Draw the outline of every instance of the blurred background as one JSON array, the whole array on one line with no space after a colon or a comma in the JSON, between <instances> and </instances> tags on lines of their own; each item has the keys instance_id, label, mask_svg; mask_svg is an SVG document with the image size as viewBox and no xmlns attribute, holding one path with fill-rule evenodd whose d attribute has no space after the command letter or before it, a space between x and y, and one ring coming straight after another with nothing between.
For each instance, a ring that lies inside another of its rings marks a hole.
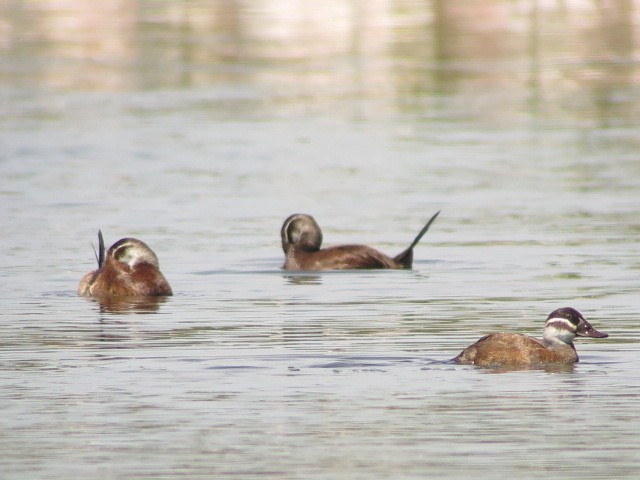
<instances>
[{"instance_id":1,"label":"blurred background","mask_svg":"<svg viewBox=\"0 0 640 480\"><path fill-rule=\"evenodd\" d=\"M621 125L637 117L638 49L638 6L633 0L607 1L564 0L510 1L481 0L471 3L458 0L427 0L321 1L267 0L252 2L237 0L204 1L116 0L97 4L71 0L1 1L0 47L3 58L1 76L4 95L57 91L114 92L210 89L231 94L243 89L264 100L256 105L256 98L246 98L244 114L250 109L255 117L301 113L342 117L354 121L369 114L389 116L405 115L414 121L440 119L440 99L482 90L488 99L470 104L461 101L453 111L454 118L509 123L552 119L586 126ZM376 101L366 109L357 107L364 100Z\"/></svg>"}]
</instances>

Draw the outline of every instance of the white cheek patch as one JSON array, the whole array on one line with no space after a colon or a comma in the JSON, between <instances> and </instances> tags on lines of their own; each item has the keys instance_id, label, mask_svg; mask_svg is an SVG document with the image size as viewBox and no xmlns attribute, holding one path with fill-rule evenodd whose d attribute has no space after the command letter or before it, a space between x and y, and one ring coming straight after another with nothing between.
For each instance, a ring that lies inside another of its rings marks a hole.
<instances>
[{"instance_id":1,"label":"white cheek patch","mask_svg":"<svg viewBox=\"0 0 640 480\"><path fill-rule=\"evenodd\" d=\"M125 251L125 255L123 255L120 259L121 262L126 264L130 267L131 267L135 264L138 257L135 253L133 248L130 248Z\"/></svg>"},{"instance_id":2,"label":"white cheek patch","mask_svg":"<svg viewBox=\"0 0 640 480\"><path fill-rule=\"evenodd\" d=\"M561 340L565 343L569 343L575 338L575 334L573 331L569 331L565 329L559 329L555 327L548 327L549 334L557 339Z\"/></svg>"},{"instance_id":3,"label":"white cheek patch","mask_svg":"<svg viewBox=\"0 0 640 480\"><path fill-rule=\"evenodd\" d=\"M298 242L300 238L299 232L298 230L294 230L296 231L289 232L289 242L292 244L294 244Z\"/></svg>"},{"instance_id":4,"label":"white cheek patch","mask_svg":"<svg viewBox=\"0 0 640 480\"><path fill-rule=\"evenodd\" d=\"M136 244L130 244L125 247L120 248L124 248L123 255L119 257L119 261L126 264L131 268L140 263L148 263L158 267L158 259L154 253L142 245Z\"/></svg>"},{"instance_id":5,"label":"white cheek patch","mask_svg":"<svg viewBox=\"0 0 640 480\"><path fill-rule=\"evenodd\" d=\"M568 320L564 318L559 317L550 319L546 323L544 329L544 337L549 340L556 339L568 344L572 342L576 335L576 331L577 327Z\"/></svg>"}]
</instances>

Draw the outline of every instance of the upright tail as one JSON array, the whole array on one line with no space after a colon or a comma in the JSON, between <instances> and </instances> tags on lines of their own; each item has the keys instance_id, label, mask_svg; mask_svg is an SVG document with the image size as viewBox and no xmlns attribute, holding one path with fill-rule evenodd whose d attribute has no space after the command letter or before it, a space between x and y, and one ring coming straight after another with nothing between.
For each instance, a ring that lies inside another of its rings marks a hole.
<instances>
[{"instance_id":1,"label":"upright tail","mask_svg":"<svg viewBox=\"0 0 640 480\"><path fill-rule=\"evenodd\" d=\"M433 223L440 213L438 210L431 218L418 234L408 248L394 258L394 262L395 261L400 264L406 269L411 269L413 261L413 249L419 242L429 229L432 223Z\"/></svg>"},{"instance_id":2,"label":"upright tail","mask_svg":"<svg viewBox=\"0 0 640 480\"><path fill-rule=\"evenodd\" d=\"M94 246L94 252L98 264L98 268L102 268L103 265L105 260L105 246L102 233L100 229L98 232L99 244L98 251L97 253Z\"/></svg>"},{"instance_id":3,"label":"upright tail","mask_svg":"<svg viewBox=\"0 0 640 480\"><path fill-rule=\"evenodd\" d=\"M98 264L101 269L104 264L105 260L105 245L103 237L101 230L98 231L99 243L99 253Z\"/></svg>"}]
</instances>

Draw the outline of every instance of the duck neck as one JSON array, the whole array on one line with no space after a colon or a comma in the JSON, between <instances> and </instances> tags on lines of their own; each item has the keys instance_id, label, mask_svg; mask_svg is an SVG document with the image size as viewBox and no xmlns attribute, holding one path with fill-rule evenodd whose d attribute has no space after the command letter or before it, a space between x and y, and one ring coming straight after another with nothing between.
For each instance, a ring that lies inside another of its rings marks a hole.
<instances>
[{"instance_id":1,"label":"duck neck","mask_svg":"<svg viewBox=\"0 0 640 480\"><path fill-rule=\"evenodd\" d=\"M299 242L293 246L293 250L299 252L314 252L319 251L319 247L316 245L311 243L303 242Z\"/></svg>"},{"instance_id":2,"label":"duck neck","mask_svg":"<svg viewBox=\"0 0 640 480\"><path fill-rule=\"evenodd\" d=\"M552 348L565 347L569 347L576 351L572 340L576 337L574 333L566 330L557 328L551 325L546 325L543 331L543 342L546 346Z\"/></svg>"}]
</instances>

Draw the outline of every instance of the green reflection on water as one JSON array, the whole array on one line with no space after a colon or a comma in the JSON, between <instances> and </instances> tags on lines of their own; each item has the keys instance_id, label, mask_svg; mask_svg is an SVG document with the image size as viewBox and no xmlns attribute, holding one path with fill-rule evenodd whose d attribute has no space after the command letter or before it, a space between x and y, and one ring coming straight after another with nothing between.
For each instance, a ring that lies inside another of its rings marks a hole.
<instances>
[{"instance_id":1,"label":"green reflection on water","mask_svg":"<svg viewBox=\"0 0 640 480\"><path fill-rule=\"evenodd\" d=\"M250 3L230 0L167 2L155 0L92 4L78 0L63 0L56 2L0 2L0 49L3 55L0 77L1 88L72 91L124 91L213 88L222 96L252 94L252 107L273 112L334 111L356 119L370 114L405 115L428 120L476 120L504 122L552 117L602 126L624 125L636 121L640 112L638 81L637 2L630 0L603 5L597 2L580 4L498 1L465 2L460 0L373 2L309 1L295 10L285 1Z\"/></svg>"}]
</instances>

